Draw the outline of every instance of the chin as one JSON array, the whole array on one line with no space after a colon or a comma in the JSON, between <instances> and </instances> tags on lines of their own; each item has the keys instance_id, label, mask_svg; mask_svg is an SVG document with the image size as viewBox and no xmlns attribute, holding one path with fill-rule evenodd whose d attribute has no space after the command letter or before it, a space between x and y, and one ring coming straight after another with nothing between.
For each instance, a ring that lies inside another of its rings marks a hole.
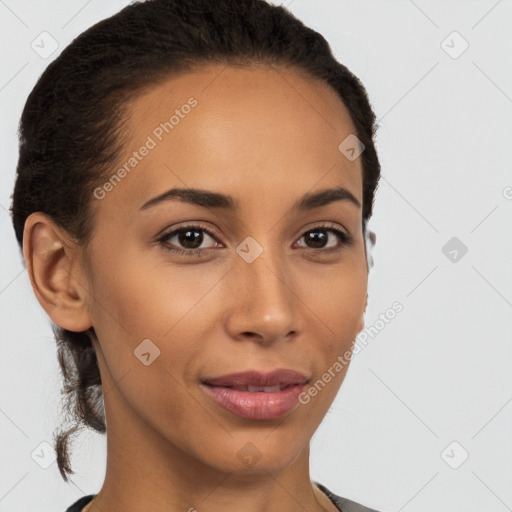
<instances>
[{"instance_id":1,"label":"chin","mask_svg":"<svg viewBox=\"0 0 512 512\"><path fill-rule=\"evenodd\" d=\"M305 440L299 444L297 436L279 434L279 425L274 431L266 430L258 433L233 436L227 445L217 444L215 452L210 452L206 457L205 463L225 473L235 473L245 475L251 474L255 475L260 474L277 473L283 471L295 462L295 461L309 445ZM294 440L293 444L289 442L290 438Z\"/></svg>"}]
</instances>

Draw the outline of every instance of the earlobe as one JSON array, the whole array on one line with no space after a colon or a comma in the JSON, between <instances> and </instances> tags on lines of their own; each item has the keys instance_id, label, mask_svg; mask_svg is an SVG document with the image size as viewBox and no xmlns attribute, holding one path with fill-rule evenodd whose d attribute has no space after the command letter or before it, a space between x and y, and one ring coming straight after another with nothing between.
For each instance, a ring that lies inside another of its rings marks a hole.
<instances>
[{"instance_id":1,"label":"earlobe","mask_svg":"<svg viewBox=\"0 0 512 512\"><path fill-rule=\"evenodd\" d=\"M23 239L23 254L33 290L38 301L54 323L68 330L78 332L86 330L92 326L87 308L86 298L88 294L80 277L76 275L76 260L78 247L73 243L65 231L58 227L50 217L41 212L35 212L28 217L25 223Z\"/></svg>"}]
</instances>

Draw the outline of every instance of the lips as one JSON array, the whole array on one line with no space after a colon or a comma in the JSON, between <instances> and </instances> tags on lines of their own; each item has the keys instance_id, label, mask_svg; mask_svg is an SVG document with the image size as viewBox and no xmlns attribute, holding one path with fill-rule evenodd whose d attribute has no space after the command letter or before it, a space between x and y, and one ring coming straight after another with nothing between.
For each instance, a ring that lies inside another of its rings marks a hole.
<instances>
[{"instance_id":1,"label":"lips","mask_svg":"<svg viewBox=\"0 0 512 512\"><path fill-rule=\"evenodd\" d=\"M256 371L241 372L203 380L202 388L210 398L224 409L235 415L252 420L273 420L291 412L298 405L298 397L309 380L306 376L299 372L287 369L279 369L268 373Z\"/></svg>"},{"instance_id":2,"label":"lips","mask_svg":"<svg viewBox=\"0 0 512 512\"><path fill-rule=\"evenodd\" d=\"M288 369L279 369L269 372L261 372L256 370L234 373L218 377L213 377L202 380L206 385L227 387L241 390L242 391L279 391L291 385L307 384L308 378L303 374L294 370Z\"/></svg>"}]
</instances>

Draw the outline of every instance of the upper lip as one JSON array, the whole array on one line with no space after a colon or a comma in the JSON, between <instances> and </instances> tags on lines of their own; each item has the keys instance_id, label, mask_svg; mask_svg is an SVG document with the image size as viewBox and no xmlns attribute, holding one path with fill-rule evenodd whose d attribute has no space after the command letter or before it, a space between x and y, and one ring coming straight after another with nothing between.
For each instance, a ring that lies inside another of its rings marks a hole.
<instances>
[{"instance_id":1,"label":"upper lip","mask_svg":"<svg viewBox=\"0 0 512 512\"><path fill-rule=\"evenodd\" d=\"M227 387L238 386L273 386L280 385L280 386L296 384L304 384L308 382L308 378L303 374L297 371L289 369L278 369L268 372L264 372L252 370L230 374L212 378L206 378L203 382L210 385Z\"/></svg>"}]
</instances>

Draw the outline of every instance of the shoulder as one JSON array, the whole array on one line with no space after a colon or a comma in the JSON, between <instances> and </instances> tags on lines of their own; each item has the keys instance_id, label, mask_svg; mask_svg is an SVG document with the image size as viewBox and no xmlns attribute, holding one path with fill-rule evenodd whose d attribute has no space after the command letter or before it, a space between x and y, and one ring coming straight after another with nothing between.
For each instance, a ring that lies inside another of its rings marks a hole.
<instances>
[{"instance_id":1,"label":"shoulder","mask_svg":"<svg viewBox=\"0 0 512 512\"><path fill-rule=\"evenodd\" d=\"M65 512L81 512L83 508L86 505L92 500L95 495L93 494L89 494L91 495L84 496L79 499L75 502L69 507L67 508Z\"/></svg>"},{"instance_id":2,"label":"shoulder","mask_svg":"<svg viewBox=\"0 0 512 512\"><path fill-rule=\"evenodd\" d=\"M369 508L365 506L350 500L346 498L341 497L335 494L318 482L314 482L317 487L336 505L341 512L381 512L374 509Z\"/></svg>"}]
</instances>

